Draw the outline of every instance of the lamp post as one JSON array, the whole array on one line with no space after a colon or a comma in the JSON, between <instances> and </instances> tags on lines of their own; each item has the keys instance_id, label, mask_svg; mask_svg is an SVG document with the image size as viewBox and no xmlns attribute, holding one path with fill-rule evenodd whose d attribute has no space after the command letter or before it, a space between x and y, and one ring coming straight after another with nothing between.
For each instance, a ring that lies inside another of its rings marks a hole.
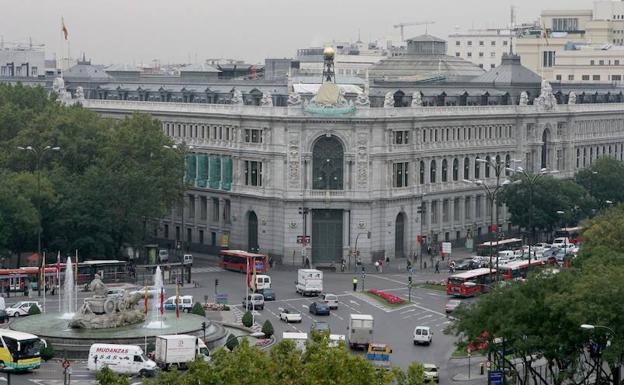
<instances>
[{"instance_id":1,"label":"lamp post","mask_svg":"<svg viewBox=\"0 0 624 385\"><path fill-rule=\"evenodd\" d=\"M371 237L371 233L370 231L368 232L361 232L356 235L355 243L354 246L354 250L356 258L356 267L357 265L357 258L359 257L358 246L357 248L358 240L360 235L365 234L367 235L367 239L370 239ZM350 268L351 262L349 259L349 270Z\"/></svg>"},{"instance_id":2,"label":"lamp post","mask_svg":"<svg viewBox=\"0 0 624 385\"><path fill-rule=\"evenodd\" d=\"M423 228L423 224L426 210L425 208L423 199L426 194L422 193L419 198L421 203L420 204L417 209L417 213L420 214L420 224L419 237L420 235L419 250L418 249L419 254L418 257L420 261L420 270L422 271L423 267L423 263L422 252L424 241Z\"/></svg>"},{"instance_id":3,"label":"lamp post","mask_svg":"<svg viewBox=\"0 0 624 385\"><path fill-rule=\"evenodd\" d=\"M601 325L585 324L581 324L580 328L587 331L592 332L596 329L603 329L607 331L607 338L606 347L610 346L611 342L609 338L609 334L612 339L615 338L616 334L612 328L605 326ZM620 385L620 363L619 361L615 363L615 370L613 373L613 385ZM599 350L599 355L598 364L596 367L597 372L596 375L596 384L600 384L600 377L602 366L602 361L601 359L603 351Z\"/></svg>"},{"instance_id":4,"label":"lamp post","mask_svg":"<svg viewBox=\"0 0 624 385\"><path fill-rule=\"evenodd\" d=\"M487 160L485 159L477 159L476 161L480 163L484 163L494 169L496 180L496 184L492 186L488 186L483 180L463 180L464 183L475 185L481 188L485 191L487 197L490 202L490 226L489 230L490 234L490 257L489 264L490 272L489 277L491 283L492 279L493 257L496 252L496 259L497 281L498 279L498 260L498 229L499 215L498 194L503 186L512 183L506 179L501 183L501 173L505 168L505 163L500 161L500 159ZM494 244L494 240L496 240L496 249L493 248Z\"/></svg>"},{"instance_id":5,"label":"lamp post","mask_svg":"<svg viewBox=\"0 0 624 385\"><path fill-rule=\"evenodd\" d=\"M532 173L519 166L515 168L506 168L507 171L519 175L520 177L519 181L529 187L529 207L528 220L529 242L528 253L529 251L528 269L530 269L532 256L531 251L532 243L534 242L533 238L533 210L534 212L533 202L534 188L542 177L549 174L555 173L558 171L550 171L546 168L541 168L538 173Z\"/></svg>"},{"instance_id":6,"label":"lamp post","mask_svg":"<svg viewBox=\"0 0 624 385\"><path fill-rule=\"evenodd\" d=\"M39 217L39 222L37 230L37 250L39 263L39 276L41 276L41 238L42 232L41 215L40 178L40 168L43 157L48 151L60 151L61 148L57 146L52 146L48 145L44 147L28 146L25 147L21 146L17 146L18 150L32 152L36 160L35 167L35 171L37 175L37 210ZM38 295L41 296L41 284L38 284Z\"/></svg>"}]
</instances>

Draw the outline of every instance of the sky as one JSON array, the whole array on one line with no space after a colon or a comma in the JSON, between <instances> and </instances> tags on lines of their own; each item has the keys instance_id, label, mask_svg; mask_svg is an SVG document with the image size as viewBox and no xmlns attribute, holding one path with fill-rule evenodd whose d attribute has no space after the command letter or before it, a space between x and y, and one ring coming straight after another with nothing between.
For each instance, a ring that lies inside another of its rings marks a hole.
<instances>
[{"instance_id":1,"label":"sky","mask_svg":"<svg viewBox=\"0 0 624 385\"><path fill-rule=\"evenodd\" d=\"M84 53L96 64L126 63L131 64L147 64L157 58L162 63L202 62L208 58L232 58L260 64L267 57L293 57L299 47L321 46L325 41L357 41L359 31L362 41L393 39L399 41L399 30L392 27L399 22L436 21L427 28L429 33L444 38L458 28L506 27L509 23L511 5L516 6L517 22L528 22L537 19L542 9L592 9L592 0L326 0L116 0L0 0L0 34L5 42L27 42L30 37L34 43L46 44L46 57L58 56L66 57L68 47L61 37L61 18L64 18L69 34L69 53L74 58ZM423 26L405 27L405 37L421 35L426 30Z\"/></svg>"}]
</instances>

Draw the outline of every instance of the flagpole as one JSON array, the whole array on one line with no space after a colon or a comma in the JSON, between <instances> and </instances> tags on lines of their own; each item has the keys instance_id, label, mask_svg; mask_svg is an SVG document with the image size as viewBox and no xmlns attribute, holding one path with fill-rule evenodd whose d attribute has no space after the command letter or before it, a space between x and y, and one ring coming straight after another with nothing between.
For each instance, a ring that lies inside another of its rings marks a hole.
<instances>
[{"instance_id":1,"label":"flagpole","mask_svg":"<svg viewBox=\"0 0 624 385\"><path fill-rule=\"evenodd\" d=\"M78 251L76 248L75 253L75 269L74 280L75 286L74 305L75 305L74 312L78 312Z\"/></svg>"},{"instance_id":2,"label":"flagpole","mask_svg":"<svg viewBox=\"0 0 624 385\"><path fill-rule=\"evenodd\" d=\"M45 281L46 275L45 267L46 263L46 254L45 250L43 254L42 273L42 278L43 298L43 313L47 312L46 311L46 279Z\"/></svg>"},{"instance_id":3,"label":"flagpole","mask_svg":"<svg viewBox=\"0 0 624 385\"><path fill-rule=\"evenodd\" d=\"M62 297L60 289L61 285L60 284L61 280L60 279L60 251L58 251L57 256L57 284L59 293L58 293L59 313L60 314L62 314L62 306L61 301Z\"/></svg>"}]
</instances>

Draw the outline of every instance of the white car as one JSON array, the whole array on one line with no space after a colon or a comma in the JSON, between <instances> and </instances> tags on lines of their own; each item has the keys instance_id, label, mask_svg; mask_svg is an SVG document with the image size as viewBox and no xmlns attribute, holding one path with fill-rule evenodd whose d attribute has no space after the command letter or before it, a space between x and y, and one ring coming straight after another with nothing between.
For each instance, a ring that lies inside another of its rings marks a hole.
<instances>
[{"instance_id":1,"label":"white car","mask_svg":"<svg viewBox=\"0 0 624 385\"><path fill-rule=\"evenodd\" d=\"M288 323L294 322L298 322L298 323L302 322L302 314L292 309L287 309L281 308L279 309L280 311L279 316L280 320L284 321Z\"/></svg>"},{"instance_id":2,"label":"white car","mask_svg":"<svg viewBox=\"0 0 624 385\"><path fill-rule=\"evenodd\" d=\"M329 306L330 309L338 309L338 298L335 294L326 293L321 295L321 301L325 303Z\"/></svg>"},{"instance_id":3,"label":"white car","mask_svg":"<svg viewBox=\"0 0 624 385\"><path fill-rule=\"evenodd\" d=\"M34 301L20 301L10 306L5 309L6 312L9 317L14 317L27 316L31 307L35 306L39 307L40 312L41 311L41 307L38 302Z\"/></svg>"},{"instance_id":4,"label":"white car","mask_svg":"<svg viewBox=\"0 0 624 385\"><path fill-rule=\"evenodd\" d=\"M439 382L439 374L438 369L436 365L432 364L425 363L424 365L423 363L424 373L424 378L426 382L432 381Z\"/></svg>"},{"instance_id":5,"label":"white car","mask_svg":"<svg viewBox=\"0 0 624 385\"><path fill-rule=\"evenodd\" d=\"M433 332L431 331L429 327L425 326L418 326L414 329L413 336L413 341L414 345L424 344L427 345L431 344Z\"/></svg>"}]
</instances>

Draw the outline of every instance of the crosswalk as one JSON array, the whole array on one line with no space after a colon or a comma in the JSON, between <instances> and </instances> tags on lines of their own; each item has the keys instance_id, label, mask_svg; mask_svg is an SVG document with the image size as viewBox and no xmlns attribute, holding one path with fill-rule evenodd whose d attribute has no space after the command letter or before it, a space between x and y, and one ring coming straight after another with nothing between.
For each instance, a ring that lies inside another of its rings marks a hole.
<instances>
[{"instance_id":1,"label":"crosswalk","mask_svg":"<svg viewBox=\"0 0 624 385\"><path fill-rule=\"evenodd\" d=\"M192 273L213 273L224 272L225 270L219 267L195 267L197 268L192 268Z\"/></svg>"}]
</instances>

